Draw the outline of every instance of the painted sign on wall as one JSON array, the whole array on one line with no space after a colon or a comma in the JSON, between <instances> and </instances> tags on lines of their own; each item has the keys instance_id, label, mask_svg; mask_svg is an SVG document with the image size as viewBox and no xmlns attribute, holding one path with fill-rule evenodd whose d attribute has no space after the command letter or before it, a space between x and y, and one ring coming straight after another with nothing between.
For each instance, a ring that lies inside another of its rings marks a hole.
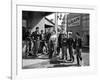
<instances>
[{"instance_id":1,"label":"painted sign on wall","mask_svg":"<svg viewBox=\"0 0 100 80\"><path fill-rule=\"evenodd\" d=\"M68 27L79 26L80 24L80 16L79 16L72 18L68 19Z\"/></svg>"}]
</instances>

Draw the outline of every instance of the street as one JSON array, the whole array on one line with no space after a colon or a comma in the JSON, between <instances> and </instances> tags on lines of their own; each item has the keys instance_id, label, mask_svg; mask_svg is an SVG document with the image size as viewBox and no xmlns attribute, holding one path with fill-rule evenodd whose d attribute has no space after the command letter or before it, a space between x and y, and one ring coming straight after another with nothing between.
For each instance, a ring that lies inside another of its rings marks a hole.
<instances>
[{"instance_id":1,"label":"street","mask_svg":"<svg viewBox=\"0 0 100 80\"><path fill-rule=\"evenodd\" d=\"M48 57L44 55L40 55L38 58L32 59L34 58L29 59L25 59L21 60L23 61L22 65L23 63L23 67L21 68L26 69L40 68L48 68L61 67L75 67L76 66L77 68L77 63L75 54L74 56L75 59L74 62L67 61L63 60L60 60L56 58L50 59L52 60L48 59ZM89 66L89 53L85 52L83 53L82 54L82 60L83 58L81 65L84 66Z\"/></svg>"}]
</instances>

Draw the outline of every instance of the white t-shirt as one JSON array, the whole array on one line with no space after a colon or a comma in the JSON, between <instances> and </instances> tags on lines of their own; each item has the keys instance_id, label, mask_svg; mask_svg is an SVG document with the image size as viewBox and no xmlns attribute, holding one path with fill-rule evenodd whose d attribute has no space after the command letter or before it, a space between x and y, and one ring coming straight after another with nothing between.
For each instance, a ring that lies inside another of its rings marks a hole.
<instances>
[{"instance_id":1,"label":"white t-shirt","mask_svg":"<svg viewBox=\"0 0 100 80\"><path fill-rule=\"evenodd\" d=\"M57 39L57 35L55 34L53 35L51 35L50 40L52 40L55 45Z\"/></svg>"}]
</instances>

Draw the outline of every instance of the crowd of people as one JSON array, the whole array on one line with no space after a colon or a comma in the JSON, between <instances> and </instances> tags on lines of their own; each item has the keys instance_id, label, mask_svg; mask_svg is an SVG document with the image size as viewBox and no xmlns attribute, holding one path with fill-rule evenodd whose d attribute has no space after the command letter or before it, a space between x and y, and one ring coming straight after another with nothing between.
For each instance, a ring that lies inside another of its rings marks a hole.
<instances>
[{"instance_id":1,"label":"crowd of people","mask_svg":"<svg viewBox=\"0 0 100 80\"><path fill-rule=\"evenodd\" d=\"M77 65L80 65L80 61L82 61L81 53L82 51L82 41L79 33L77 31L76 34L76 38L74 39L73 40L72 33L66 34L62 29L58 35L54 29L52 32L48 31L49 32L44 33L42 29L40 34L39 31L39 26L38 28L37 26L35 31L31 33L29 29L28 30L24 27L22 28L23 32L22 30L23 42L24 42L26 46L25 51L25 55L26 57L30 55L36 57L34 58L38 57L39 54L43 55L47 55L49 59L53 59L52 58L60 56L59 59L64 60L65 60L69 61L74 62L74 54L76 55L77 63ZM68 55L69 53L69 57Z\"/></svg>"}]
</instances>

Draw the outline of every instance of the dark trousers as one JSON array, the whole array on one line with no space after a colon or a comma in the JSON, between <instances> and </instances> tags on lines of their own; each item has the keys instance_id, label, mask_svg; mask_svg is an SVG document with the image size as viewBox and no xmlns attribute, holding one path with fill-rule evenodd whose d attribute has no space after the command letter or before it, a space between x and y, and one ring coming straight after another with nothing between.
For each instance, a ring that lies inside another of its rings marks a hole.
<instances>
[{"instance_id":1,"label":"dark trousers","mask_svg":"<svg viewBox=\"0 0 100 80\"><path fill-rule=\"evenodd\" d=\"M30 48L30 41L28 40L24 41L26 42L26 47L25 56L27 59L28 54L29 56Z\"/></svg>"},{"instance_id":2,"label":"dark trousers","mask_svg":"<svg viewBox=\"0 0 100 80\"><path fill-rule=\"evenodd\" d=\"M59 55L62 48L61 45L58 45L57 48L57 55Z\"/></svg>"},{"instance_id":3,"label":"dark trousers","mask_svg":"<svg viewBox=\"0 0 100 80\"><path fill-rule=\"evenodd\" d=\"M72 47L67 48L69 49L70 60L74 61L73 50L72 52Z\"/></svg>"},{"instance_id":4,"label":"dark trousers","mask_svg":"<svg viewBox=\"0 0 100 80\"><path fill-rule=\"evenodd\" d=\"M43 48L46 47L45 42L46 41L41 41L40 44L40 52L43 53Z\"/></svg>"},{"instance_id":5,"label":"dark trousers","mask_svg":"<svg viewBox=\"0 0 100 80\"><path fill-rule=\"evenodd\" d=\"M64 56L67 60L67 46L62 46L62 59L64 59Z\"/></svg>"},{"instance_id":6,"label":"dark trousers","mask_svg":"<svg viewBox=\"0 0 100 80\"><path fill-rule=\"evenodd\" d=\"M39 48L40 44L40 40L35 40L34 43L34 55L37 55L38 53Z\"/></svg>"},{"instance_id":7,"label":"dark trousers","mask_svg":"<svg viewBox=\"0 0 100 80\"><path fill-rule=\"evenodd\" d=\"M80 53L80 48L76 48L76 54L77 64L80 65L80 59L82 62L81 51Z\"/></svg>"},{"instance_id":8,"label":"dark trousers","mask_svg":"<svg viewBox=\"0 0 100 80\"><path fill-rule=\"evenodd\" d=\"M48 45L48 47L49 59L52 59L54 52L54 45L51 40Z\"/></svg>"},{"instance_id":9,"label":"dark trousers","mask_svg":"<svg viewBox=\"0 0 100 80\"><path fill-rule=\"evenodd\" d=\"M52 59L54 50L53 49L49 49L49 59Z\"/></svg>"},{"instance_id":10,"label":"dark trousers","mask_svg":"<svg viewBox=\"0 0 100 80\"><path fill-rule=\"evenodd\" d=\"M29 40L29 51L31 51L31 40Z\"/></svg>"}]
</instances>

